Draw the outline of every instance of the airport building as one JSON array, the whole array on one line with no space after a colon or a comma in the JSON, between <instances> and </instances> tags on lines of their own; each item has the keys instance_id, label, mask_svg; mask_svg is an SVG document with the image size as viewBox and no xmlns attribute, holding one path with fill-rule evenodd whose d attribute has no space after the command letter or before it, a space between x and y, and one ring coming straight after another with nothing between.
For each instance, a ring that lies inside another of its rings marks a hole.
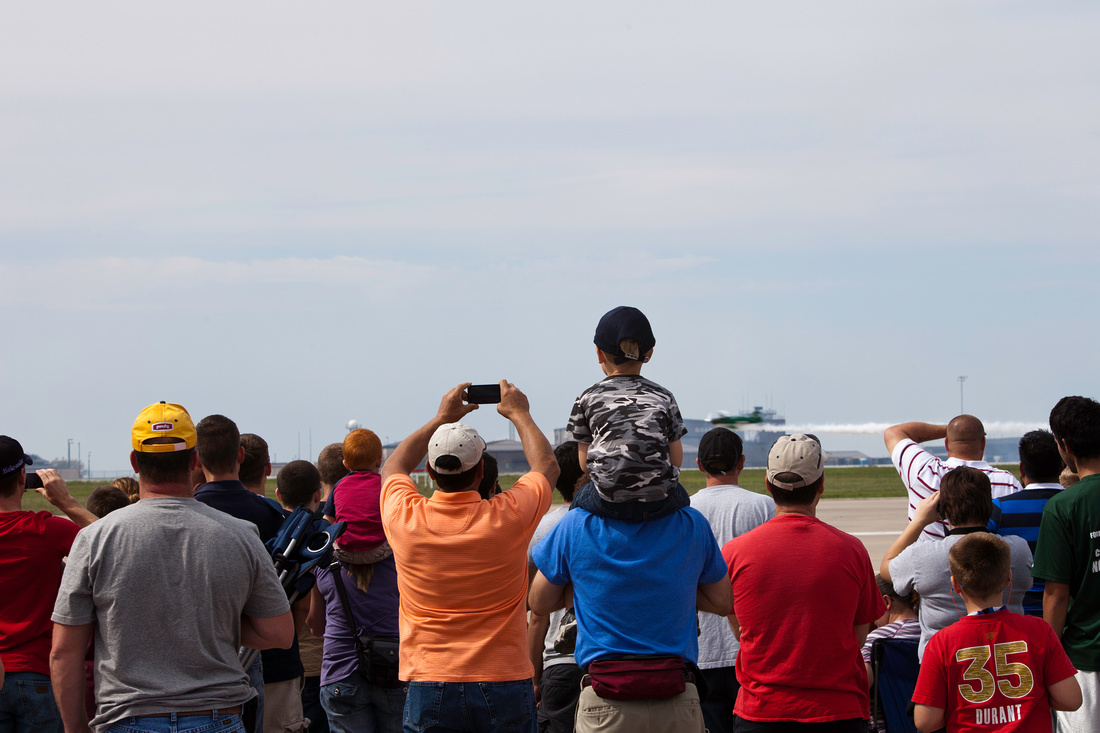
<instances>
[{"instance_id":1,"label":"airport building","mask_svg":"<svg viewBox=\"0 0 1100 733\"><path fill-rule=\"evenodd\" d=\"M768 450L779 437L786 435L785 420L773 410L755 407L763 419L760 425L763 429L735 430L743 441L747 468L766 468ZM522 474L529 470L520 442L516 440L500 440L487 443L487 450L497 459L500 474ZM700 438L715 426L707 420L687 419L683 422L688 431L682 439L684 457L681 468L685 470L695 470ZM1016 463L1019 459L1018 451L1019 437L987 438L985 459L992 464ZM831 450L826 466L890 465L890 457L870 457L859 451ZM931 441L922 447L943 460L947 457L942 441ZM558 445L568 439L567 427L554 429L553 445ZM394 443L383 446L384 459L389 457L398 444ZM417 471L425 471L422 462Z\"/></svg>"}]
</instances>

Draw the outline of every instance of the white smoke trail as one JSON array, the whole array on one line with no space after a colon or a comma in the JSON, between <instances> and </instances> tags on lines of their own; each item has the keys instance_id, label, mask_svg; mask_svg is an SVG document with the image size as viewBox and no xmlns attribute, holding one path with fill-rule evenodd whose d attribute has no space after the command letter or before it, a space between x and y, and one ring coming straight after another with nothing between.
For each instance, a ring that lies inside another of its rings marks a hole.
<instances>
[{"instance_id":1,"label":"white smoke trail","mask_svg":"<svg viewBox=\"0 0 1100 733\"><path fill-rule=\"evenodd\" d=\"M756 424L739 426L734 429L741 431L774 431L790 433L809 433L816 434L823 433L869 435L881 434L894 423L863 423L861 424L796 424L778 425ZM1049 429L1047 424L1030 422L1010 422L984 422L987 435L992 436L1006 435L1016 437L1032 430Z\"/></svg>"}]
</instances>

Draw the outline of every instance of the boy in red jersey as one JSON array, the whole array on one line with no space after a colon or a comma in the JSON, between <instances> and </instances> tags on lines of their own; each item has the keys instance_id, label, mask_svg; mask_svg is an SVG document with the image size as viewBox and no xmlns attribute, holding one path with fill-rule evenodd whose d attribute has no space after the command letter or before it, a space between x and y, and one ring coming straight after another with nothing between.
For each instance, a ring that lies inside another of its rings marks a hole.
<instances>
[{"instance_id":1,"label":"boy in red jersey","mask_svg":"<svg viewBox=\"0 0 1100 733\"><path fill-rule=\"evenodd\" d=\"M1050 626L1038 618L1011 613L1002 604L1002 591L1010 582L1010 549L1003 539L985 532L967 535L949 550L952 587L964 600L969 615L935 634L926 648L914 695L916 728L927 733L946 727L947 731L1013 731L1043 733L1052 731L1051 710L1076 710L1082 703L1081 689L1074 676L1075 670Z\"/></svg>"}]
</instances>

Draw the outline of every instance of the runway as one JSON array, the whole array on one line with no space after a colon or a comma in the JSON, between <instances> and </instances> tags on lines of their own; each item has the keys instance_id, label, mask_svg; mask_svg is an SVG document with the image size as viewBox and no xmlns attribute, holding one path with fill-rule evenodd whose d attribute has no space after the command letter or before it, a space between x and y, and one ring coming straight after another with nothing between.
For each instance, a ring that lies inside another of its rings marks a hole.
<instances>
[{"instance_id":1,"label":"runway","mask_svg":"<svg viewBox=\"0 0 1100 733\"><path fill-rule=\"evenodd\" d=\"M817 515L820 519L859 538L867 548L876 572L886 551L908 523L907 515L908 499L901 498L840 499L822 499L818 506Z\"/></svg>"}]
</instances>

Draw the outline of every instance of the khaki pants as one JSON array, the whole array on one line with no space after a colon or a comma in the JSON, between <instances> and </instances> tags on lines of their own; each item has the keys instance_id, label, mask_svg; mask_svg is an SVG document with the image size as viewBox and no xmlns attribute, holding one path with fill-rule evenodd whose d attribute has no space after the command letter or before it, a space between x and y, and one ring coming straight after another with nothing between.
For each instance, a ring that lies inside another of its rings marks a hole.
<instances>
[{"instance_id":1,"label":"khaki pants","mask_svg":"<svg viewBox=\"0 0 1100 733\"><path fill-rule=\"evenodd\" d=\"M704 724L697 690L694 684L688 682L685 692L673 698L661 700L646 700L624 701L601 698L589 687L583 688L577 705L575 733L704 733Z\"/></svg>"},{"instance_id":2,"label":"khaki pants","mask_svg":"<svg viewBox=\"0 0 1100 733\"><path fill-rule=\"evenodd\" d=\"M309 721L304 718L301 694L302 678L264 685L264 733L298 733L307 730Z\"/></svg>"}]
</instances>

